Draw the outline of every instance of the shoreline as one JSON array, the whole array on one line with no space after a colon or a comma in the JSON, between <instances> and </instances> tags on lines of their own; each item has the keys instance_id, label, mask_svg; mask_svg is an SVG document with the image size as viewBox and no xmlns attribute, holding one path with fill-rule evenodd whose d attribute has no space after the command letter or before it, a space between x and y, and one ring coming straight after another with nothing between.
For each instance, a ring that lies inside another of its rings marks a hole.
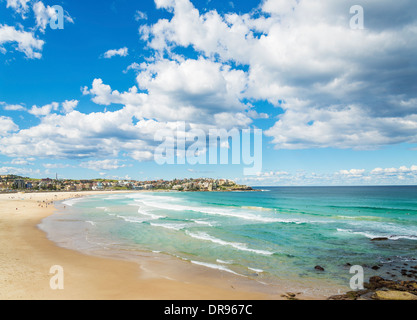
<instances>
[{"instance_id":1,"label":"shoreline","mask_svg":"<svg viewBox=\"0 0 417 320\"><path fill-rule=\"evenodd\" d=\"M92 195L146 192L148 191L87 191L85 192L60 192L0 194L0 232L2 236L0 240L0 299L39 299L43 300L56 299L105 299L174 300L280 300L291 288L274 286L271 293L260 292L251 286L249 281L243 282L237 277L218 270L211 270L206 267L175 260L174 258L150 252L140 252L137 260L131 261L123 260L117 257L99 257L60 247L48 239L46 234L38 226L44 218L57 212L53 202ZM53 265L61 265L64 270L64 290L52 290L49 285L50 280L53 275L48 272ZM324 299L328 296L316 294L302 294L299 299Z\"/></svg>"}]
</instances>

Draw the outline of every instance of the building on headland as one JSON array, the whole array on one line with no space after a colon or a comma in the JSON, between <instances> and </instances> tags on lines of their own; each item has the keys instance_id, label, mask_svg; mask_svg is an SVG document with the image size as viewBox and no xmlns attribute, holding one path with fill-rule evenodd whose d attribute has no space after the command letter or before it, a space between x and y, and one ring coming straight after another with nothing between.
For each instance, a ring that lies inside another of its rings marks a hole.
<instances>
[{"instance_id":1,"label":"building on headland","mask_svg":"<svg viewBox=\"0 0 417 320\"><path fill-rule=\"evenodd\" d=\"M16 189L26 189L26 184L24 180L22 179L16 179L13 184L13 187Z\"/></svg>"},{"instance_id":2,"label":"building on headland","mask_svg":"<svg viewBox=\"0 0 417 320\"><path fill-rule=\"evenodd\" d=\"M96 191L99 190L104 190L104 186L102 182L96 182L98 183L94 183L92 187L92 190Z\"/></svg>"},{"instance_id":3,"label":"building on headland","mask_svg":"<svg viewBox=\"0 0 417 320\"><path fill-rule=\"evenodd\" d=\"M66 185L64 189L66 191L76 191L76 186L72 184L68 185Z\"/></svg>"},{"instance_id":4,"label":"building on headland","mask_svg":"<svg viewBox=\"0 0 417 320\"><path fill-rule=\"evenodd\" d=\"M15 190L46 191L86 191L93 190L97 191L112 190L162 190L185 191L222 191L245 190L252 190L250 187L238 185L233 180L223 179L201 178L193 179L195 178L176 179L169 181L163 179L148 181L122 180L117 181L113 180L100 179L94 180L62 180L48 178L44 179L32 179L11 175L5 175L0 177L0 192L11 192Z\"/></svg>"}]
</instances>

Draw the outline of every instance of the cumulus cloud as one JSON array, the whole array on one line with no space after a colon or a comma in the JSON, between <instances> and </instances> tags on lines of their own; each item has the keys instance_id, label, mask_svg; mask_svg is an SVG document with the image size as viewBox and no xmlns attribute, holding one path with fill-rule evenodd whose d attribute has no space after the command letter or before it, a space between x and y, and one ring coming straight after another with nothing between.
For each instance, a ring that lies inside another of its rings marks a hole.
<instances>
[{"instance_id":1,"label":"cumulus cloud","mask_svg":"<svg viewBox=\"0 0 417 320\"><path fill-rule=\"evenodd\" d=\"M17 125L15 124L11 118L3 116L0 116L0 137L7 134L11 132L17 131L19 129Z\"/></svg>"},{"instance_id":2,"label":"cumulus cloud","mask_svg":"<svg viewBox=\"0 0 417 320\"><path fill-rule=\"evenodd\" d=\"M59 107L59 103L55 102L50 103L52 104L48 104L41 107L37 107L36 105L32 106L32 107L28 112L33 115L39 117L48 115L53 111L57 111Z\"/></svg>"},{"instance_id":3,"label":"cumulus cloud","mask_svg":"<svg viewBox=\"0 0 417 320\"><path fill-rule=\"evenodd\" d=\"M119 164L119 160L115 159L108 159L106 160L94 160L86 162L83 162L79 165L82 167L97 171L108 170L113 170L125 167L125 165L123 164Z\"/></svg>"},{"instance_id":4,"label":"cumulus cloud","mask_svg":"<svg viewBox=\"0 0 417 320\"><path fill-rule=\"evenodd\" d=\"M22 52L30 59L39 59L43 56L41 54L45 41L36 38L35 33L38 31L45 34L45 30L51 19L56 19L57 13L54 8L44 4L42 1L20 0L6 0L6 7L12 9L16 13L20 15L22 19L26 19L31 8L35 19L35 25L28 31L24 31L21 22L16 22L17 27L0 24L0 52L4 54L10 51L3 46L5 43L9 43L13 46L17 45L16 49ZM73 19L68 12L64 12L65 22L74 23Z\"/></svg>"},{"instance_id":5,"label":"cumulus cloud","mask_svg":"<svg viewBox=\"0 0 417 320\"><path fill-rule=\"evenodd\" d=\"M126 47L118 49L113 49L109 50L103 54L104 58L109 59L115 56L119 56L124 57L128 55L128 48Z\"/></svg>"},{"instance_id":6,"label":"cumulus cloud","mask_svg":"<svg viewBox=\"0 0 417 320\"><path fill-rule=\"evenodd\" d=\"M29 176L40 175L41 173L39 169L33 170L35 169L30 168L20 167L7 167L3 166L5 167L0 167L0 174L13 174L21 176Z\"/></svg>"},{"instance_id":7,"label":"cumulus cloud","mask_svg":"<svg viewBox=\"0 0 417 320\"><path fill-rule=\"evenodd\" d=\"M43 40L37 39L33 33L24 31L18 30L14 27L0 24L0 48L6 50L2 45L6 43L16 43L17 45L16 49L21 52L25 54L27 58L32 59L40 59L42 55L41 52L43 48L44 42Z\"/></svg>"},{"instance_id":8,"label":"cumulus cloud","mask_svg":"<svg viewBox=\"0 0 417 320\"><path fill-rule=\"evenodd\" d=\"M131 64L122 72L125 73L126 73L131 70L136 70L134 71L140 70L140 65L137 63L135 62Z\"/></svg>"},{"instance_id":9,"label":"cumulus cloud","mask_svg":"<svg viewBox=\"0 0 417 320\"><path fill-rule=\"evenodd\" d=\"M135 158L143 158L152 153L155 146L154 135L156 131L170 126L170 124L158 122L154 120L147 120L143 119L134 123L134 109L126 107L114 112L95 113L85 114L75 110L70 113L62 114L50 112L58 105L53 103L39 108L35 107L33 111L40 116L40 124L15 132L19 128L8 118L0 118L0 122L4 121L4 125L0 127L5 131L0 141L0 149L2 154L11 157L38 157L54 159L75 159L116 157L123 151L126 155Z\"/></svg>"},{"instance_id":10,"label":"cumulus cloud","mask_svg":"<svg viewBox=\"0 0 417 320\"><path fill-rule=\"evenodd\" d=\"M65 113L69 113L73 111L78 105L79 101L77 100L67 100L62 103L63 112Z\"/></svg>"},{"instance_id":11,"label":"cumulus cloud","mask_svg":"<svg viewBox=\"0 0 417 320\"><path fill-rule=\"evenodd\" d=\"M417 143L417 115L413 114L401 117L394 117L372 116L362 108L358 106L345 106L339 105L326 108L304 108L298 109L284 106L285 113L279 116L279 121L277 121L273 127L265 131L265 135L273 137L273 141L277 148L285 149L289 149L329 147L363 149L373 149L379 146L403 143Z\"/></svg>"},{"instance_id":12,"label":"cumulus cloud","mask_svg":"<svg viewBox=\"0 0 417 320\"><path fill-rule=\"evenodd\" d=\"M12 165L30 166L34 165L33 164L31 161L30 163L31 159L29 158L26 159L22 158L15 158L17 159L13 159L11 162Z\"/></svg>"},{"instance_id":13,"label":"cumulus cloud","mask_svg":"<svg viewBox=\"0 0 417 320\"><path fill-rule=\"evenodd\" d=\"M43 5L43 2L39 1L35 3L34 2L33 9L34 13L36 22L36 27L43 33L44 33L47 26L51 20L52 19L56 19L57 15L56 11L52 7Z\"/></svg>"},{"instance_id":14,"label":"cumulus cloud","mask_svg":"<svg viewBox=\"0 0 417 320\"><path fill-rule=\"evenodd\" d=\"M137 85L124 92L112 90L110 85L104 84L102 79L94 79L91 89L84 87L82 91L84 95L92 95L93 102L107 106L113 104L125 105L128 109L133 111L134 116L139 119L147 118L165 122L174 121L185 121L189 123L204 126L209 125L223 128L242 127L247 127L252 121L247 112L252 106L241 102L242 93L245 89L247 80L243 71L239 70L234 70L227 66L205 59L183 59L173 60L162 59L149 63L143 63L140 67L137 78Z\"/></svg>"},{"instance_id":15,"label":"cumulus cloud","mask_svg":"<svg viewBox=\"0 0 417 320\"><path fill-rule=\"evenodd\" d=\"M260 172L254 177L239 178L235 180L244 183L248 183L254 185L260 185L264 186L273 185L291 186L314 185L389 185L404 184L415 185L417 182L417 166L413 165L409 167L403 166L396 168L376 168L371 170L359 169L345 169L332 173L320 173L300 171L294 172L278 171Z\"/></svg>"},{"instance_id":16,"label":"cumulus cloud","mask_svg":"<svg viewBox=\"0 0 417 320\"><path fill-rule=\"evenodd\" d=\"M4 102L0 102L0 105L3 106L2 108L7 111L25 111L26 109L25 107L20 104L13 104L11 105Z\"/></svg>"},{"instance_id":17,"label":"cumulus cloud","mask_svg":"<svg viewBox=\"0 0 417 320\"><path fill-rule=\"evenodd\" d=\"M30 109L27 112L37 117L43 117L48 115L54 112L60 111L65 114L71 113L78 105L79 101L77 100L67 100L61 103L55 102L39 107L35 105Z\"/></svg>"},{"instance_id":18,"label":"cumulus cloud","mask_svg":"<svg viewBox=\"0 0 417 320\"><path fill-rule=\"evenodd\" d=\"M43 163L42 165L47 169L54 169L61 168L59 169L66 168L70 167L72 166L68 164L56 163Z\"/></svg>"},{"instance_id":19,"label":"cumulus cloud","mask_svg":"<svg viewBox=\"0 0 417 320\"><path fill-rule=\"evenodd\" d=\"M362 177L365 171L365 169L351 169L349 170L341 170L340 169L339 174L342 175L350 177Z\"/></svg>"},{"instance_id":20,"label":"cumulus cloud","mask_svg":"<svg viewBox=\"0 0 417 320\"><path fill-rule=\"evenodd\" d=\"M385 145L417 142L417 82L412 80L417 77L417 18L412 14L417 8L417 1L405 0L393 4L393 0L369 0L364 4L366 13L365 30L350 30L349 25L351 3L329 0L264 0L256 10L246 14L229 13L221 14L214 10L199 12L189 0L155 0L157 8L170 12L173 17L140 27L141 36L153 53L144 63L133 63L125 71L133 69L137 72L136 84L125 91L114 90L111 85L96 77L90 87L83 87L83 95L90 95L93 102L103 106L118 105L120 110L87 114L77 111L78 100L68 100L60 104L55 102L41 107L34 106L28 112L40 118L40 124L17 132L11 123L0 143L2 153L10 156L23 154L61 158L116 157L121 153L141 161L151 159L155 143L153 135L156 130L174 130L178 121L186 121L189 128L248 128L254 119L266 119L268 115L257 112L254 101L267 101L278 109L275 121L265 133L277 148L293 149L308 148L341 148L370 149ZM39 57L44 41L34 39L15 40L25 32L6 26L0 26L0 45L7 42L23 43L21 49L27 56ZM340 171L322 179L365 179L375 175L358 168ZM297 181L312 181L318 177L314 174L279 174L273 172L260 174L256 179L286 179L292 176ZM108 50L102 57L128 56L128 48ZM39 29L44 28L48 8L39 4ZM177 53L183 49L194 50L193 58L187 58Z\"/></svg>"},{"instance_id":21,"label":"cumulus cloud","mask_svg":"<svg viewBox=\"0 0 417 320\"><path fill-rule=\"evenodd\" d=\"M154 63L145 64L142 71L137 75L137 81L140 89L148 91L150 104L158 105L161 111L161 115L172 119L197 122L215 122L214 115L224 112L233 113L246 110L247 106L240 101L241 97L246 85L246 78L244 72L237 70L233 70L228 66L205 59L176 61L163 59Z\"/></svg>"},{"instance_id":22,"label":"cumulus cloud","mask_svg":"<svg viewBox=\"0 0 417 320\"><path fill-rule=\"evenodd\" d=\"M12 8L16 13L21 14L22 18L26 18L25 15L27 12L29 8L28 3L32 0L7 0L6 8Z\"/></svg>"},{"instance_id":23,"label":"cumulus cloud","mask_svg":"<svg viewBox=\"0 0 417 320\"><path fill-rule=\"evenodd\" d=\"M417 76L417 18L409 13L417 9L416 1L406 0L400 2L371 0L364 4L366 17L364 30L353 30L349 28L350 6L357 3L326 0L265 0L255 13L241 14L230 13L222 15L213 10L201 14L189 0L157 0L157 7L173 13L171 20L161 19L157 23L141 28L142 38L148 42L148 46L161 54L173 55L177 47L192 47L198 54L207 58L248 67L246 74L247 86L242 96L254 100L266 100L284 111L274 127L267 131L278 148L334 147L339 148L368 148L403 142L415 143L416 137L417 91L416 82L411 80ZM396 122L407 127L403 130L393 127ZM345 120L347 116L358 121Z\"/></svg>"}]
</instances>

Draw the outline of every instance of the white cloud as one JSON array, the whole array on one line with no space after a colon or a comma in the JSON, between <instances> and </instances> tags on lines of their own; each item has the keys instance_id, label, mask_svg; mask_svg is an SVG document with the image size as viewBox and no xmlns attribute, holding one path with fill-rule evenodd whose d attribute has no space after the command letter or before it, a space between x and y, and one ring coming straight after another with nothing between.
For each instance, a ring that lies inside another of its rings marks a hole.
<instances>
[{"instance_id":1,"label":"white cloud","mask_svg":"<svg viewBox=\"0 0 417 320\"><path fill-rule=\"evenodd\" d=\"M62 103L63 112L65 113L69 113L73 111L78 105L79 101L77 100L67 100Z\"/></svg>"},{"instance_id":2,"label":"white cloud","mask_svg":"<svg viewBox=\"0 0 417 320\"><path fill-rule=\"evenodd\" d=\"M167 126L167 124L157 122L153 120L141 120L133 124L133 110L126 107L118 111L112 112L84 114L75 110L67 114L50 113L52 103L46 107L35 109L37 113L44 114L40 119L40 124L17 132L13 134L9 132L18 130L17 126L12 126L13 122L9 118L6 123L9 127L6 134L0 140L0 149L2 154L12 157L38 157L56 159L76 159L110 157L115 157L122 151L126 152L128 156L132 155L137 156L135 151L152 152L155 144L154 137L155 131ZM2 128L6 128L5 124Z\"/></svg>"},{"instance_id":3,"label":"white cloud","mask_svg":"<svg viewBox=\"0 0 417 320\"><path fill-rule=\"evenodd\" d=\"M417 64L417 19L407 13L417 9L416 1L408 0L394 3L390 0L377 1L373 0L367 2L366 19L366 29L358 31L349 29L350 3L330 0L267 0L253 13L240 15L235 13L220 15L215 9L201 14L189 0L157 0L156 6L174 13L171 19L161 19L155 24L141 27L142 37L158 56L166 54L175 59L174 49L178 47L192 47L200 57L249 67L245 73L247 84L240 97L255 100L266 100L280 108L285 101L284 113L274 127L268 131L278 148L300 148L323 147L350 148L374 148L389 144L407 142L416 144L417 85L409 79L417 76L417 72L408 66Z\"/></svg>"},{"instance_id":4,"label":"white cloud","mask_svg":"<svg viewBox=\"0 0 417 320\"><path fill-rule=\"evenodd\" d=\"M40 170L38 169L35 170L31 168L11 167L0 167L0 174L13 174L23 176L29 176L40 175Z\"/></svg>"},{"instance_id":5,"label":"white cloud","mask_svg":"<svg viewBox=\"0 0 417 320\"><path fill-rule=\"evenodd\" d=\"M417 41L416 19L402 14L416 7L415 1L403 0L393 11L400 7L400 17L386 27L379 25L377 18L367 15L367 30L355 31L349 29L349 6L341 2L326 0L268 0L250 14L220 14L213 10L201 14L188 0L157 0L156 5L173 13L172 19L161 19L155 24L141 27L142 36L155 51L153 56L141 64L133 63L124 71L137 70L137 84L126 91L119 92L98 78L94 80L90 88L84 86L82 94L91 95L93 103L105 106L120 105L120 110L87 114L75 110L78 100L68 100L61 104L63 114L57 114L60 104L54 103L41 107L33 106L29 112L41 118L39 125L11 134L12 129L0 140L1 152L7 155L24 154L60 158L116 157L120 152L140 161L151 159L154 146L153 133L157 130L174 128L177 121L187 121L188 129L195 127L206 129L214 126L227 129L234 127L247 128L255 118L268 118L266 114L258 114L251 103L264 99L281 109L276 122L266 133L277 147L289 149L326 147L368 149L388 144L417 143L417 89L415 81L406 81L416 76L415 72ZM7 26L0 26L0 45L7 42L24 43L28 57L42 50L43 42L37 48L27 40L18 42L16 34L23 32ZM370 175L352 169L336 173L339 178L361 179ZM198 58L189 59L175 53L176 47L193 48ZM44 28L48 12L46 6L38 4L39 28ZM128 56L128 48L108 50L103 57ZM381 1L370 0L368 5L385 17L376 4ZM297 174L294 179L314 179L318 176ZM388 0L382 0L380 7L390 8ZM274 178L284 179L289 176L272 174ZM266 173L256 179L272 178ZM6 28L13 36L6 37Z\"/></svg>"},{"instance_id":6,"label":"white cloud","mask_svg":"<svg viewBox=\"0 0 417 320\"><path fill-rule=\"evenodd\" d=\"M102 79L94 79L91 89L83 87L83 95L91 94L93 102L103 105L120 104L128 107L137 119L155 119L159 121L185 121L192 124L209 125L225 128L231 128L235 126L245 127L252 122L245 110L252 107L241 102L241 97L246 85L245 73L206 59L169 61L163 59L150 63L141 65L141 69L137 77L138 87L134 86L126 92L113 91L109 85L103 83Z\"/></svg>"},{"instance_id":7,"label":"white cloud","mask_svg":"<svg viewBox=\"0 0 417 320\"><path fill-rule=\"evenodd\" d=\"M108 51L104 53L104 58L109 59L115 56L119 56L124 57L128 55L128 48L126 47L119 49L115 50L117 49L108 50Z\"/></svg>"},{"instance_id":8,"label":"white cloud","mask_svg":"<svg viewBox=\"0 0 417 320\"><path fill-rule=\"evenodd\" d=\"M26 108L19 104L15 104L11 105L7 104L4 102L0 102L0 105L4 106L2 108L7 111L25 111L26 109Z\"/></svg>"},{"instance_id":9,"label":"white cloud","mask_svg":"<svg viewBox=\"0 0 417 320\"><path fill-rule=\"evenodd\" d=\"M32 106L32 108L28 111L29 113L38 117L42 116L46 116L50 114L53 111L57 111L59 107L59 103L55 102L50 103L52 104L48 104L41 107L37 107L36 105Z\"/></svg>"},{"instance_id":10,"label":"white cloud","mask_svg":"<svg viewBox=\"0 0 417 320\"><path fill-rule=\"evenodd\" d=\"M105 105L107 106L112 104L131 105L138 106L143 104L146 99L146 95L144 94L138 93L138 89L135 85L126 92L121 93L116 90L112 91L111 87L103 83L102 79L94 79L92 84L92 88L88 90L88 86L83 88L83 94L86 95L90 94L94 97L92 99L96 104Z\"/></svg>"},{"instance_id":11,"label":"white cloud","mask_svg":"<svg viewBox=\"0 0 417 320\"><path fill-rule=\"evenodd\" d=\"M50 169L65 168L72 167L68 164L56 163L45 163L43 164L42 164L45 168Z\"/></svg>"},{"instance_id":12,"label":"white cloud","mask_svg":"<svg viewBox=\"0 0 417 320\"><path fill-rule=\"evenodd\" d=\"M29 9L28 2L32 1L30 0L7 0L7 4L6 7L8 8L12 8L16 13L21 14L22 18L26 18L25 15Z\"/></svg>"},{"instance_id":13,"label":"white cloud","mask_svg":"<svg viewBox=\"0 0 417 320\"><path fill-rule=\"evenodd\" d=\"M316 147L330 147L364 149L374 149L382 145L396 144L406 142L413 143L417 143L417 115L409 115L402 117L391 117L371 116L368 112L357 106L334 106L333 108L297 107L298 106L290 107L283 107L287 111L279 117L279 121L277 121L273 127L265 131L265 135L273 137L273 142L277 148L286 149L294 149Z\"/></svg>"},{"instance_id":14,"label":"white cloud","mask_svg":"<svg viewBox=\"0 0 417 320\"><path fill-rule=\"evenodd\" d=\"M257 177L278 177L285 176L289 175L289 173L285 171L269 171L267 172L261 172L257 173Z\"/></svg>"},{"instance_id":15,"label":"white cloud","mask_svg":"<svg viewBox=\"0 0 417 320\"><path fill-rule=\"evenodd\" d=\"M37 107L36 105L32 106L32 108L28 110L28 114L29 113L37 117L43 117L60 110L62 113L67 114L72 112L78 105L79 101L77 100L67 100L61 103L61 104L57 102L53 102L49 104L45 105L41 107Z\"/></svg>"},{"instance_id":16,"label":"white cloud","mask_svg":"<svg viewBox=\"0 0 417 320\"><path fill-rule=\"evenodd\" d=\"M30 159L18 158L15 159L14 158L11 162L12 165L29 166L32 166L33 164Z\"/></svg>"},{"instance_id":17,"label":"white cloud","mask_svg":"<svg viewBox=\"0 0 417 320\"><path fill-rule=\"evenodd\" d=\"M109 159L105 160L100 160L94 161L94 160L86 162L83 162L79 165L82 167L97 171L106 170L113 170L125 167L125 165L119 164L119 160L113 159Z\"/></svg>"},{"instance_id":18,"label":"white cloud","mask_svg":"<svg viewBox=\"0 0 417 320\"><path fill-rule=\"evenodd\" d=\"M142 20L146 20L148 19L147 14L141 11L137 10L135 14L135 20L138 21Z\"/></svg>"},{"instance_id":19,"label":"white cloud","mask_svg":"<svg viewBox=\"0 0 417 320\"><path fill-rule=\"evenodd\" d=\"M337 186L342 185L396 185L400 184L415 185L417 182L417 166L413 165L409 167L403 166L396 168L378 168L368 171L364 169L346 169L340 170L334 173L318 173L301 171L293 172L280 171L276 172L274 171L258 173L256 177L248 177L236 179L244 183L249 183L252 185L259 185L266 186L271 185L294 186L317 185Z\"/></svg>"},{"instance_id":20,"label":"white cloud","mask_svg":"<svg viewBox=\"0 0 417 320\"><path fill-rule=\"evenodd\" d=\"M294 10L297 5L297 1L295 0L282 0L276 1L266 0L262 5L262 10L265 12L280 15L285 15L290 14Z\"/></svg>"},{"instance_id":21,"label":"white cloud","mask_svg":"<svg viewBox=\"0 0 417 320\"><path fill-rule=\"evenodd\" d=\"M15 124L11 118L3 116L0 116L0 138L5 135L11 132L17 131L19 129L17 125Z\"/></svg>"},{"instance_id":22,"label":"white cloud","mask_svg":"<svg viewBox=\"0 0 417 320\"><path fill-rule=\"evenodd\" d=\"M12 9L21 16L22 19L26 19L26 14L32 9L35 20L35 25L30 32L24 31L21 23L16 23L17 27L0 24L0 53L6 54L8 50L2 46L6 43L10 43L13 45L17 42L17 50L22 52L30 59L40 59L42 56L41 52L45 43L43 40L37 39L35 35L36 31L40 31L41 33L45 33L45 29L51 20L56 18L57 14L56 10L48 5L46 6L42 1L22 0L7 0L7 7ZM64 12L65 22L74 23L73 19L68 12Z\"/></svg>"},{"instance_id":23,"label":"white cloud","mask_svg":"<svg viewBox=\"0 0 417 320\"><path fill-rule=\"evenodd\" d=\"M362 177L365 172L365 169L353 169L349 170L340 170L338 173L345 176L352 177Z\"/></svg>"},{"instance_id":24,"label":"white cloud","mask_svg":"<svg viewBox=\"0 0 417 320\"><path fill-rule=\"evenodd\" d=\"M123 71L123 73L127 73L130 70L136 70L134 71L140 70L140 65L137 63L135 62L131 64Z\"/></svg>"},{"instance_id":25,"label":"white cloud","mask_svg":"<svg viewBox=\"0 0 417 320\"><path fill-rule=\"evenodd\" d=\"M23 52L27 58L32 59L40 59L42 55L41 52L44 44L44 40L36 39L33 33L24 31L16 30L15 27L0 24L0 46L4 44L9 42L13 43L17 43L17 50Z\"/></svg>"},{"instance_id":26,"label":"white cloud","mask_svg":"<svg viewBox=\"0 0 417 320\"><path fill-rule=\"evenodd\" d=\"M52 19L56 19L57 15L55 9L49 6L50 5L46 6L40 1L39 1L35 3L34 2L33 9L36 21L36 27L43 33L44 33L47 26L51 20Z\"/></svg>"},{"instance_id":27,"label":"white cloud","mask_svg":"<svg viewBox=\"0 0 417 320\"><path fill-rule=\"evenodd\" d=\"M192 59L175 61L161 60L143 66L143 70L138 74L137 79L140 89L148 91L148 113L152 110L156 118L162 120L181 120L195 123L208 124L228 128L241 125L243 120L247 126L251 121L243 112L249 107L239 101L246 86L246 78L244 72L237 70L232 70L227 66L202 58L197 60Z\"/></svg>"}]
</instances>

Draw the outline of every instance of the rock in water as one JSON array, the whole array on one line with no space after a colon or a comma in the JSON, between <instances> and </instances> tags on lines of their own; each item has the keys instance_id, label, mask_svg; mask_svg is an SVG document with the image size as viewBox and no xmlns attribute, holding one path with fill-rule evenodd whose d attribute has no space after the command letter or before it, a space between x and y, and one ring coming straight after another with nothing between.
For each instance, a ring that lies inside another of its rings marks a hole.
<instances>
[{"instance_id":1,"label":"rock in water","mask_svg":"<svg viewBox=\"0 0 417 320\"><path fill-rule=\"evenodd\" d=\"M379 300L417 300L417 295L412 294L412 293L401 291L376 291L374 297L372 298Z\"/></svg>"},{"instance_id":2,"label":"rock in water","mask_svg":"<svg viewBox=\"0 0 417 320\"><path fill-rule=\"evenodd\" d=\"M326 270L322 267L318 265L316 267L315 265L315 270L320 271L324 271Z\"/></svg>"},{"instance_id":3,"label":"rock in water","mask_svg":"<svg viewBox=\"0 0 417 320\"><path fill-rule=\"evenodd\" d=\"M372 238L371 241L383 241L390 240L386 237L375 237L377 238Z\"/></svg>"}]
</instances>

